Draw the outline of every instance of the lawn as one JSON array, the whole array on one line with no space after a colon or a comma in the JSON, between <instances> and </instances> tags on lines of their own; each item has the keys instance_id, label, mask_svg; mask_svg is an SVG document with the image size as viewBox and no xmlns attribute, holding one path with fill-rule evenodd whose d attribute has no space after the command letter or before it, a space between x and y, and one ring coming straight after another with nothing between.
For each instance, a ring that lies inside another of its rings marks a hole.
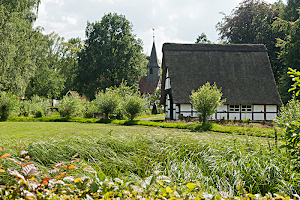
<instances>
[{"instance_id":1,"label":"lawn","mask_svg":"<svg viewBox=\"0 0 300 200\"><path fill-rule=\"evenodd\" d=\"M44 169L60 161L70 161L72 156L77 153L82 162L86 163L110 177L117 177L129 180L139 180L148 177L155 171L161 171L174 182L183 183L199 181L203 187L204 191L214 193L222 191L228 194L237 194L237 185L242 185L248 192L265 194L271 192L285 191L290 194L300 191L300 175L293 171L285 151L276 147L274 139L245 136L233 134L220 134L213 132L197 132L184 129L174 129L145 126L129 126L108 124L64 122L0 122L0 137L1 145L6 147L6 152L18 157L17 149L11 146L17 145L19 140L24 144L22 148L29 151L29 155L38 165L40 169ZM9 175L1 174L2 182L9 179ZM6 167L14 166L7 161L2 161ZM83 176L88 174L79 174Z\"/></svg>"}]
</instances>

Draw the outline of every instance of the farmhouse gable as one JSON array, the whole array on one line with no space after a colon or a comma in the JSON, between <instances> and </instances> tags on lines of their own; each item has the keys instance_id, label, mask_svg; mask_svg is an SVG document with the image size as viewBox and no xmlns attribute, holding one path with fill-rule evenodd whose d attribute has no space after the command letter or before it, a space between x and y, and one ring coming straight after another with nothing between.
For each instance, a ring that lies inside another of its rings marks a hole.
<instances>
[{"instance_id":1,"label":"farmhouse gable","mask_svg":"<svg viewBox=\"0 0 300 200\"><path fill-rule=\"evenodd\" d=\"M217 87L222 88L223 97L227 100L210 119L242 120L246 118L252 120L271 120L277 116L277 107L282 104L276 85L269 60L267 50L264 45L236 45L230 44L226 45L216 44L184 44L164 43L163 48L162 79L161 90L162 94L161 99L161 104L167 107L166 119L178 119L180 115L187 116L197 116L196 111L192 109L189 98L192 90L196 90L207 82L216 83Z\"/></svg>"}]
</instances>

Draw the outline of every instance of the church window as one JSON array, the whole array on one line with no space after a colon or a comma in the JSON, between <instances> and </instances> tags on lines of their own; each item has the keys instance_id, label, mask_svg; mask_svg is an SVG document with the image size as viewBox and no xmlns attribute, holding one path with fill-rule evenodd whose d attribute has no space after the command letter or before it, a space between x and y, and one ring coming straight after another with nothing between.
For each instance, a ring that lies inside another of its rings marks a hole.
<instances>
[{"instance_id":1,"label":"church window","mask_svg":"<svg viewBox=\"0 0 300 200\"><path fill-rule=\"evenodd\" d=\"M153 74L153 70L154 69L150 68L150 74Z\"/></svg>"}]
</instances>

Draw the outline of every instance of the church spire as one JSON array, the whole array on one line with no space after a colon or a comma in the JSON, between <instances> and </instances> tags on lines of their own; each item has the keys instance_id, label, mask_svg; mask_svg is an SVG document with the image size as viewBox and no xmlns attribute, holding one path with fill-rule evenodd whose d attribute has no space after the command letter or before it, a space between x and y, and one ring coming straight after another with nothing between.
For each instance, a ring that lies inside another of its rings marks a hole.
<instances>
[{"instance_id":1,"label":"church spire","mask_svg":"<svg viewBox=\"0 0 300 200\"><path fill-rule=\"evenodd\" d=\"M152 28L153 32L153 44L151 54L149 59L149 63L148 63L147 67L159 67L158 62L156 51L155 42L154 28L153 30Z\"/></svg>"}]
</instances>

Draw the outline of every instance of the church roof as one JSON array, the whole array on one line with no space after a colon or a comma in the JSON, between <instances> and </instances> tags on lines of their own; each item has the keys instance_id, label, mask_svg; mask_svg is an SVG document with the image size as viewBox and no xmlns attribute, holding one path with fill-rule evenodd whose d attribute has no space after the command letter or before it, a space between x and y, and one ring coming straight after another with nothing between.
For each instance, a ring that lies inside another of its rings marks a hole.
<instances>
[{"instance_id":1,"label":"church roof","mask_svg":"<svg viewBox=\"0 0 300 200\"><path fill-rule=\"evenodd\" d=\"M217 44L181 44L165 43L163 46L163 53L162 96L161 103L165 104L166 97L164 91L164 86L166 78L166 73L167 69L170 78L173 101L175 104L190 103L191 90L196 90L207 82L216 83L217 87L222 89L223 96L226 100L225 104L264 104L281 105L282 103L276 85L269 60L267 50L264 45L239 45L229 44L225 45Z\"/></svg>"},{"instance_id":2,"label":"church roof","mask_svg":"<svg viewBox=\"0 0 300 200\"><path fill-rule=\"evenodd\" d=\"M141 94L145 94L147 93L152 94L155 90L157 87L159 80L159 79L153 83L149 83L147 80L147 78L148 77L144 76L139 80L139 89Z\"/></svg>"},{"instance_id":3,"label":"church roof","mask_svg":"<svg viewBox=\"0 0 300 200\"><path fill-rule=\"evenodd\" d=\"M149 58L149 62L147 66L148 67L159 67L158 62L156 51L155 43L153 40L153 44L151 53L150 57L147 58Z\"/></svg>"}]
</instances>

